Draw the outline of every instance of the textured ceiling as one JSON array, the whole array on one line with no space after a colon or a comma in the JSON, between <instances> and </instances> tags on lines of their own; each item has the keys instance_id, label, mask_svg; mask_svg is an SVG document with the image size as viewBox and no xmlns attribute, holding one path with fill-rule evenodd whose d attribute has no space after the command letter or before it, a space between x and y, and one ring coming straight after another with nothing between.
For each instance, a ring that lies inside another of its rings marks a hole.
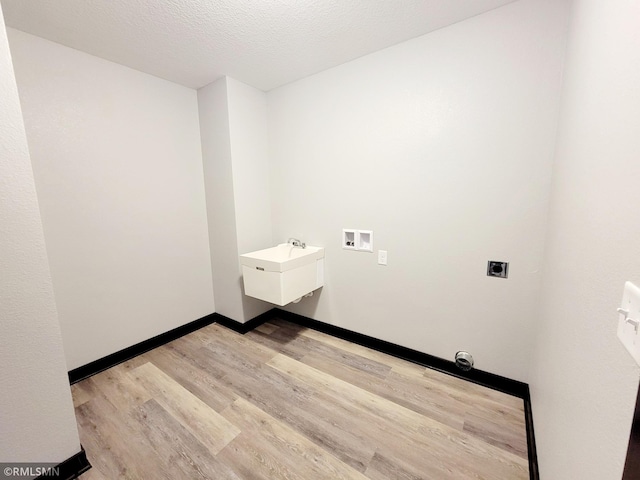
<instances>
[{"instance_id":1,"label":"textured ceiling","mask_svg":"<svg viewBox=\"0 0 640 480\"><path fill-rule=\"evenodd\" d=\"M265 91L506 4L514 0L1 0L6 25L189 87L199 88L226 74Z\"/></svg>"}]
</instances>

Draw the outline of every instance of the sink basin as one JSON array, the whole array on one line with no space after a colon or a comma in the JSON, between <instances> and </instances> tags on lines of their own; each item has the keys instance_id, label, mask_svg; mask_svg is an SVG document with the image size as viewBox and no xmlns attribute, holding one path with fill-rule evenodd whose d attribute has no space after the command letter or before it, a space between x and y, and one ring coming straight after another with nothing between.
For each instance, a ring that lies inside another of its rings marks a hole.
<instances>
[{"instance_id":1,"label":"sink basin","mask_svg":"<svg viewBox=\"0 0 640 480\"><path fill-rule=\"evenodd\" d=\"M281 244L273 247L240 255L240 263L242 267L245 294L280 306L285 305L323 286L324 282L324 248L311 246L305 248L295 247L290 244Z\"/></svg>"},{"instance_id":2,"label":"sink basin","mask_svg":"<svg viewBox=\"0 0 640 480\"><path fill-rule=\"evenodd\" d=\"M241 265L262 268L266 271L284 272L313 262L318 259L324 258L324 248L320 247L308 246L305 248L295 247L290 244L279 244L278 246L240 255Z\"/></svg>"}]
</instances>

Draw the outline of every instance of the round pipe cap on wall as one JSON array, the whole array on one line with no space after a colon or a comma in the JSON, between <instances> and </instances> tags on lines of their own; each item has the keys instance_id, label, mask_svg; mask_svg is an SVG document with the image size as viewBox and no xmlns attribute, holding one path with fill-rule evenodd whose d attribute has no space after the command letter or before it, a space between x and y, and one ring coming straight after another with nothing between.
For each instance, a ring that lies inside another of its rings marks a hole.
<instances>
[{"instance_id":1,"label":"round pipe cap on wall","mask_svg":"<svg viewBox=\"0 0 640 480\"><path fill-rule=\"evenodd\" d=\"M468 371L472 369L474 364L473 358L471 354L465 351L458 351L455 356L455 363L457 367L464 371Z\"/></svg>"}]
</instances>

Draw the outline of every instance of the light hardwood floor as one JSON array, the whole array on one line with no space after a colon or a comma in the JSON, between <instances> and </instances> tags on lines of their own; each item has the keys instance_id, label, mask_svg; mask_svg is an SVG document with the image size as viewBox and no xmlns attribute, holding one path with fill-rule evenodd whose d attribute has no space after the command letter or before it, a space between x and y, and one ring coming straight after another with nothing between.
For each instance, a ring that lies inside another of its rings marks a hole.
<instances>
[{"instance_id":1,"label":"light hardwood floor","mask_svg":"<svg viewBox=\"0 0 640 480\"><path fill-rule=\"evenodd\" d=\"M281 320L274 320L243 336L215 323L72 386L72 390L81 439L93 468L81 480L142 479L301 479L473 479L529 479L524 413L522 400Z\"/></svg>"}]
</instances>

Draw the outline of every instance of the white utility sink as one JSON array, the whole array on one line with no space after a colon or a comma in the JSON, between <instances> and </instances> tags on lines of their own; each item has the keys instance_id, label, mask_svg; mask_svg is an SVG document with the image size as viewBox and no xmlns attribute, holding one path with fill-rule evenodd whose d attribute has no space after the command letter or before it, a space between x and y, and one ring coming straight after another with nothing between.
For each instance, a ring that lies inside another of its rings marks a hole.
<instances>
[{"instance_id":1,"label":"white utility sink","mask_svg":"<svg viewBox=\"0 0 640 480\"><path fill-rule=\"evenodd\" d=\"M299 247L287 243L266 249L240 255L240 262L242 266L245 294L277 305L283 306L323 286L324 282L324 248L312 246Z\"/></svg>"}]
</instances>

